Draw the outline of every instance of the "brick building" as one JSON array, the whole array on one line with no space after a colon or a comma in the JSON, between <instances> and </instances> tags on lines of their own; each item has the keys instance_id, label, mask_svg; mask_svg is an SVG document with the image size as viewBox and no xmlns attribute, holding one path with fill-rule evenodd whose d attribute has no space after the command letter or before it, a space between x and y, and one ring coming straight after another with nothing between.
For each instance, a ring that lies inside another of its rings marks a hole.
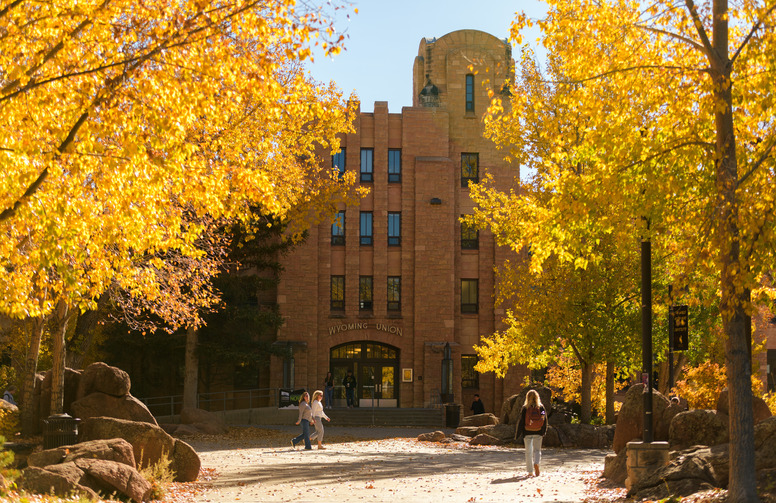
<instances>
[{"instance_id":1,"label":"brick building","mask_svg":"<svg viewBox=\"0 0 776 503\"><path fill-rule=\"evenodd\" d=\"M510 251L496 247L489 232L474 230L461 225L459 218L473 210L467 185L489 173L502 188L508 188L518 174L516 167L507 165L490 141L482 138L482 118L490 101L488 93L509 93L503 84L514 70L510 43L483 32L462 29L437 39L422 39L413 69L413 106L389 114L387 102L375 102L373 113L358 112L354 132L343 137L342 150L330 159L339 170L353 170L370 192L358 205L341 209L334 222L312 228L308 240L283 261L285 269L278 291L278 303L285 322L275 343L288 349L287 358L273 357L270 372L271 387L321 388L326 371L332 371L339 386L347 370L353 370L358 383L357 397L361 405L388 407L424 407L448 400L469 405L477 392L488 410L498 413L504 398L516 393L524 375L515 371L505 380L474 372L475 346L482 335L495 332L502 314L494 309L494 266L504 260ZM343 391L338 388L335 397L343 404Z\"/></svg>"}]
</instances>

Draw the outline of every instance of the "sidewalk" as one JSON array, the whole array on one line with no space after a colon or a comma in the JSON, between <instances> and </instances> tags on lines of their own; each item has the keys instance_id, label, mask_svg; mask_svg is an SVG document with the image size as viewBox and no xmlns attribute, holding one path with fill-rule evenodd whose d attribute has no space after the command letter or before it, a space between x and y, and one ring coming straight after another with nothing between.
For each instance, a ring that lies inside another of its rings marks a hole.
<instances>
[{"instance_id":1,"label":"sidewalk","mask_svg":"<svg viewBox=\"0 0 776 503\"><path fill-rule=\"evenodd\" d=\"M411 428L362 428L326 427L326 450L292 450L290 440L300 430L295 426L256 431L262 438L242 442L243 447L216 439L200 439L189 442L200 454L204 470L215 469L216 477L194 501L203 502L239 501L248 502L340 503L354 501L410 503L474 502L581 502L585 496L585 479L595 478L602 470L606 451L543 449L542 474L538 478L526 476L523 448L507 447L470 447L462 442L448 445L415 441L417 435L430 430Z\"/></svg>"}]
</instances>

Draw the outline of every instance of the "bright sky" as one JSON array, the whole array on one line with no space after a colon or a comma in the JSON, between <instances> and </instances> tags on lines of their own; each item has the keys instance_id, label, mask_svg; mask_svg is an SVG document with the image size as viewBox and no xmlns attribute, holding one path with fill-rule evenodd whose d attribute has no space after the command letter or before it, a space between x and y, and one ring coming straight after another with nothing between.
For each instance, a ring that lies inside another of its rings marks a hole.
<instances>
[{"instance_id":1,"label":"bright sky","mask_svg":"<svg viewBox=\"0 0 776 503\"><path fill-rule=\"evenodd\" d=\"M525 11L530 18L538 19L544 16L547 7L538 0L363 0L352 0L359 14L351 14L349 21L343 18L337 22L336 29L346 34L345 51L331 59L318 56L310 69L314 79L325 82L335 81L347 98L354 90L361 100L361 111L371 112L375 101L387 101L390 113L400 113L402 106L412 106L412 68L422 37L439 38L448 33L463 29L481 30L502 39L509 37L509 28L517 11ZM528 42L535 46L535 35ZM519 56L515 50L512 57Z\"/></svg>"}]
</instances>

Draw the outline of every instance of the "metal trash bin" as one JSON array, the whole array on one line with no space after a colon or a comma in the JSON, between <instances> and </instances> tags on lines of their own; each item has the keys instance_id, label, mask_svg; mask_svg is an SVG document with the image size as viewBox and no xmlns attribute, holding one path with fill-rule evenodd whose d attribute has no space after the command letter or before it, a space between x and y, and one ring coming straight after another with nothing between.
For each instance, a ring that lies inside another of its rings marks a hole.
<instances>
[{"instance_id":1,"label":"metal trash bin","mask_svg":"<svg viewBox=\"0 0 776 503\"><path fill-rule=\"evenodd\" d=\"M55 414L43 420L43 445L44 449L50 449L62 446L76 444L78 441L78 425L80 419L71 417L67 414Z\"/></svg>"},{"instance_id":2,"label":"metal trash bin","mask_svg":"<svg viewBox=\"0 0 776 503\"><path fill-rule=\"evenodd\" d=\"M445 426L449 428L457 428L460 423L460 417L462 408L462 404L450 403L445 403L445 418L446 416Z\"/></svg>"}]
</instances>

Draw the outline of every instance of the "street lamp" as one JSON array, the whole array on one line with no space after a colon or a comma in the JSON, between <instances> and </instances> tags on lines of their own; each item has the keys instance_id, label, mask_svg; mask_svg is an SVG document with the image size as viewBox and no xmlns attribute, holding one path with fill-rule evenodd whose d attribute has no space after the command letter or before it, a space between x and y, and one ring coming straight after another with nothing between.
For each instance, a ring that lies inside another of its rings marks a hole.
<instances>
[{"instance_id":1,"label":"street lamp","mask_svg":"<svg viewBox=\"0 0 776 503\"><path fill-rule=\"evenodd\" d=\"M445 345L443 355L441 373L442 377L441 382L441 398L443 403L453 403L453 363L451 355L451 349L448 341Z\"/></svg>"}]
</instances>

